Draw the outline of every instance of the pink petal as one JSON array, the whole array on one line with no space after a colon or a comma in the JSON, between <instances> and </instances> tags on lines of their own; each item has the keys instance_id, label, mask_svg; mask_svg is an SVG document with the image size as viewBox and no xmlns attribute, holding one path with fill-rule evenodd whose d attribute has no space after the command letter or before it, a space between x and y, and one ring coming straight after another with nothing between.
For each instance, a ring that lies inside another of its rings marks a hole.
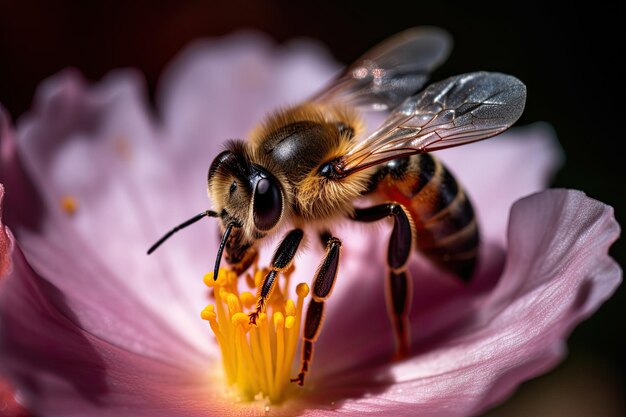
<instances>
[{"instance_id":1,"label":"pink petal","mask_svg":"<svg viewBox=\"0 0 626 417\"><path fill-rule=\"evenodd\" d=\"M199 310L206 305L205 292L201 279L208 267L190 259L200 259L206 247L213 245L212 234L201 233L184 236L177 252L165 251L157 257L147 257L145 251L156 239L177 222L190 216L190 209L184 207L186 199L177 195L179 188L174 168L167 163L160 144L161 137L145 107L141 80L135 74L128 72L113 73L97 86L89 86L74 71L66 71L44 83L37 93L36 110L20 121L18 146L28 173L41 188L41 194L48 213L44 218L43 230L34 233L15 227L33 268L71 296L100 299L104 310L119 308L117 292L128 292L135 301L126 308L142 305L150 309L185 339L195 344L198 349L205 350L211 344L206 331L197 317ZM70 196L77 201L77 212L69 215L60 208L63 196ZM163 196L169 196L173 200L163 203ZM163 224L161 219L172 219L170 224ZM193 210L194 214L204 209L205 205ZM77 253L84 254L78 261L74 259ZM92 279L102 275L105 279ZM190 249L185 253L181 247Z\"/></svg>"},{"instance_id":2,"label":"pink petal","mask_svg":"<svg viewBox=\"0 0 626 417\"><path fill-rule=\"evenodd\" d=\"M198 414L213 412L219 407L219 401L208 402L202 397L210 395L201 388L208 386L206 381L199 378L197 368L188 363L184 365L179 362L187 360L182 351L171 357L178 362L174 364L129 352L94 336L77 326L81 318L64 301L62 293L48 282L36 276L29 268L21 254L15 253L14 258L14 272L7 280L0 294L0 311L5 322L1 328L0 348L2 352L1 371L9 374L20 389L18 393L21 401L36 415L71 415L112 416L130 412L136 416L167 415L186 416L194 412ZM207 360L202 366L212 366Z\"/></svg>"},{"instance_id":3,"label":"pink petal","mask_svg":"<svg viewBox=\"0 0 626 417\"><path fill-rule=\"evenodd\" d=\"M31 229L37 229L45 213L41 199L24 168L23 159L17 152L15 132L11 124L9 116L0 103L0 180L9 191L9 196L7 197L8 207L5 208L4 219L13 224L19 223Z\"/></svg>"},{"instance_id":4,"label":"pink petal","mask_svg":"<svg viewBox=\"0 0 626 417\"><path fill-rule=\"evenodd\" d=\"M562 359L565 349L565 339L575 325L595 311L615 290L621 280L621 269L608 255L608 248L620 233L611 208L576 191L550 190L524 199L513 206L509 231L510 250L505 270L495 290L488 295L477 299L464 318L438 337L423 341L416 346L417 356L390 367L383 365L372 370L369 363L362 363L361 367L325 378L314 386L314 398L324 404L324 409L337 408L338 412L349 414L357 412L386 415L460 416L473 415L504 399L522 382L552 368ZM413 321L413 334L419 334L421 324L428 319L426 315ZM359 305L373 305L383 301L380 297L360 299ZM442 305L434 316L449 311L450 306ZM319 355L314 359L320 363L333 359ZM320 344L333 342L320 339ZM338 401L331 408L330 401Z\"/></svg>"},{"instance_id":5,"label":"pink petal","mask_svg":"<svg viewBox=\"0 0 626 417\"><path fill-rule=\"evenodd\" d=\"M127 413L138 416L177 416L204 415L223 412L227 405L209 387L208 372L217 365L196 354L137 305L131 311L122 305L124 294L120 294L119 309L102 309L96 299L81 300L87 304L78 303L67 289L63 290L35 273L29 265L9 232L0 223L0 315L3 319L0 328L0 374L10 375L13 383L20 388L18 394L21 403L36 415L91 416L114 416ZM118 332L127 337L132 346L122 346L104 340L85 328L95 326L108 327L106 334ZM0 185L0 203L4 192ZM98 321L85 326L84 322Z\"/></svg>"}]
</instances>

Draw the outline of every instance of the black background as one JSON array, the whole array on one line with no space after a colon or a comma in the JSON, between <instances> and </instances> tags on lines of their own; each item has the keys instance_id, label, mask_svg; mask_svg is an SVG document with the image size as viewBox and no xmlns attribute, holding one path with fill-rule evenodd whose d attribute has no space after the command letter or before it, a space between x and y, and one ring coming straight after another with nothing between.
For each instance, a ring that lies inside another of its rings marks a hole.
<instances>
[{"instance_id":1,"label":"black background","mask_svg":"<svg viewBox=\"0 0 626 417\"><path fill-rule=\"evenodd\" d=\"M0 101L15 119L29 108L37 84L44 78L67 66L76 66L90 79L96 80L115 67L136 66L146 75L151 93L165 64L191 40L199 37L224 35L241 28L255 28L267 33L279 42L302 36L318 39L328 47L339 62L349 63L369 47L392 34L408 27L427 24L443 27L454 36L455 47L449 60L435 76L439 77L481 69L501 71L515 75L527 84L529 94L525 112L519 124L543 120L554 125L567 159L552 185L580 189L591 196L615 207L617 219L623 222L626 203L624 189L626 159L623 154L624 128L624 49L622 40L625 24L623 5L588 2L582 7L569 6L548 10L550 3L504 2L499 4L435 1L357 3L318 1L299 4L293 1L230 1L227 5L209 1L164 2L160 1L111 2L22 0L14 1L0 0ZM578 327L569 341L573 359L590 356L599 359L623 381L626 326L626 292L623 288L591 319ZM610 251L622 266L626 264L625 243L622 238Z\"/></svg>"}]
</instances>

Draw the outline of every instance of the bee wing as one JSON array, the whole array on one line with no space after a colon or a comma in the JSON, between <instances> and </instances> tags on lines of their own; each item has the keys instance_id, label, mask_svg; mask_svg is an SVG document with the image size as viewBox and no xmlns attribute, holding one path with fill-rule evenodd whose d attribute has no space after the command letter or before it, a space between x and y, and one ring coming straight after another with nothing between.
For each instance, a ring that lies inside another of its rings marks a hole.
<instances>
[{"instance_id":1,"label":"bee wing","mask_svg":"<svg viewBox=\"0 0 626 417\"><path fill-rule=\"evenodd\" d=\"M312 98L313 101L324 102L337 102L377 111L394 109L407 97L420 90L428 79L428 74L445 61L449 54L452 44L451 36L441 29L432 27L421 27L406 30L384 41L370 50L349 67L324 90Z\"/></svg>"},{"instance_id":2,"label":"bee wing","mask_svg":"<svg viewBox=\"0 0 626 417\"><path fill-rule=\"evenodd\" d=\"M363 141L356 143L338 163L338 167L344 176L386 161L418 153L423 153L464 144L494 136L511 126L522 115L526 97L526 86L515 77L499 73L475 72L470 74L457 75L431 85L419 93L408 98L393 110L380 128Z\"/></svg>"}]
</instances>

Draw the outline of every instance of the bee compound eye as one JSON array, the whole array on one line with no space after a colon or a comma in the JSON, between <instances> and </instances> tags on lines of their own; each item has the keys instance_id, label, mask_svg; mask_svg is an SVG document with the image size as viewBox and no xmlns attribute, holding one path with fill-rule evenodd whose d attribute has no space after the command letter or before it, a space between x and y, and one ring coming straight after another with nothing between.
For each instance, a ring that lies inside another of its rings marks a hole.
<instances>
[{"instance_id":1,"label":"bee compound eye","mask_svg":"<svg viewBox=\"0 0 626 417\"><path fill-rule=\"evenodd\" d=\"M263 231L269 230L277 224L280 219L282 211L282 196L279 186L270 178L265 177L258 180L255 187L253 200L253 213L255 226L259 229Z\"/></svg>"}]
</instances>

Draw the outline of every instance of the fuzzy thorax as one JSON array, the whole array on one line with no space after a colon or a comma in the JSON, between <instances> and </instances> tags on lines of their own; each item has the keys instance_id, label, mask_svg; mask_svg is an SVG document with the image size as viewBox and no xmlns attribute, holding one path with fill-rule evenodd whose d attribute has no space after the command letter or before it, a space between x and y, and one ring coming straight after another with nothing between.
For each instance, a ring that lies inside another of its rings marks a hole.
<instances>
[{"instance_id":1,"label":"fuzzy thorax","mask_svg":"<svg viewBox=\"0 0 626 417\"><path fill-rule=\"evenodd\" d=\"M339 180L331 180L317 174L317 172L312 172L300 182L296 188L296 202L297 212L299 216L308 221L325 220L333 218L349 216L354 210L354 201L361 196L367 188L370 175L367 170Z\"/></svg>"}]
</instances>

